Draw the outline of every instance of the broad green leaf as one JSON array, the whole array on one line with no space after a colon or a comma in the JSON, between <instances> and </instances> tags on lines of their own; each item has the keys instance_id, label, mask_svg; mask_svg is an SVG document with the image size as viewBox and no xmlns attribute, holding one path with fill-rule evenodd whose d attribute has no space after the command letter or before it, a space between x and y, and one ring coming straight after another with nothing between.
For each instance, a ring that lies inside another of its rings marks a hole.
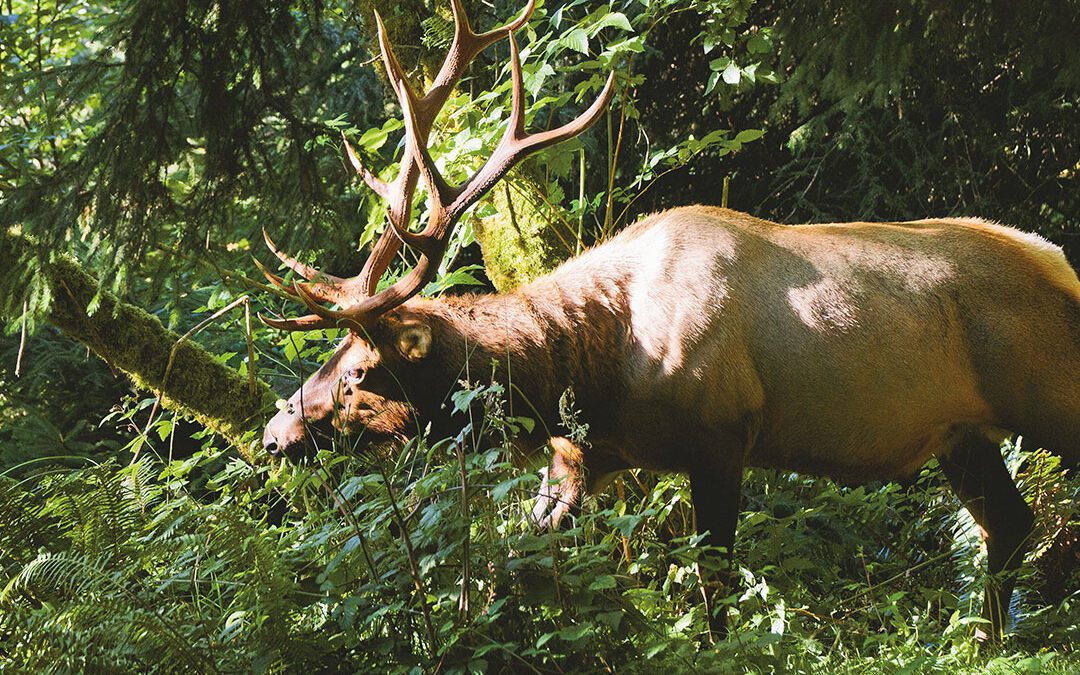
<instances>
[{"instance_id":1,"label":"broad green leaf","mask_svg":"<svg viewBox=\"0 0 1080 675\"><path fill-rule=\"evenodd\" d=\"M672 631L675 634L681 634L690 626L693 621L693 613L688 611L673 624Z\"/></svg>"},{"instance_id":2,"label":"broad green leaf","mask_svg":"<svg viewBox=\"0 0 1080 675\"><path fill-rule=\"evenodd\" d=\"M644 40L643 36L637 36L609 45L605 50L604 54L610 56L625 52L640 53L644 51Z\"/></svg>"},{"instance_id":3,"label":"broad green leaf","mask_svg":"<svg viewBox=\"0 0 1080 675\"><path fill-rule=\"evenodd\" d=\"M555 74L553 67L547 63L543 63L539 68L529 69L523 66L523 84L531 96L535 97L542 87L547 77Z\"/></svg>"},{"instance_id":4,"label":"broad green leaf","mask_svg":"<svg viewBox=\"0 0 1080 675\"><path fill-rule=\"evenodd\" d=\"M559 637L564 640L570 642L579 640L587 635L592 631L593 625L589 622L584 622L558 631Z\"/></svg>"},{"instance_id":5,"label":"broad green leaf","mask_svg":"<svg viewBox=\"0 0 1080 675\"><path fill-rule=\"evenodd\" d=\"M749 143L762 137L764 133L761 129L747 129L739 132L734 139L736 143Z\"/></svg>"},{"instance_id":6,"label":"broad green leaf","mask_svg":"<svg viewBox=\"0 0 1080 675\"><path fill-rule=\"evenodd\" d=\"M591 28L589 32L590 36L594 36L602 29L608 27L616 27L622 30L631 31L632 27L629 21L625 15L619 12L613 12L604 16L595 24Z\"/></svg>"},{"instance_id":7,"label":"broad green leaf","mask_svg":"<svg viewBox=\"0 0 1080 675\"><path fill-rule=\"evenodd\" d=\"M759 33L756 33L750 37L746 44L748 51L755 54L769 51L770 46L768 41Z\"/></svg>"},{"instance_id":8,"label":"broad green leaf","mask_svg":"<svg viewBox=\"0 0 1080 675\"><path fill-rule=\"evenodd\" d=\"M386 131L381 128L374 128L366 130L357 143L365 150L372 153L376 151L386 142L388 135Z\"/></svg>"},{"instance_id":9,"label":"broad green leaf","mask_svg":"<svg viewBox=\"0 0 1080 675\"><path fill-rule=\"evenodd\" d=\"M722 73L722 77L725 82L730 85L737 85L741 78L741 71L732 60L727 66Z\"/></svg>"},{"instance_id":10,"label":"broad green leaf","mask_svg":"<svg viewBox=\"0 0 1080 675\"><path fill-rule=\"evenodd\" d=\"M559 44L564 47L576 51L583 54L587 54L589 50L589 36L583 28L576 28L560 37Z\"/></svg>"}]
</instances>

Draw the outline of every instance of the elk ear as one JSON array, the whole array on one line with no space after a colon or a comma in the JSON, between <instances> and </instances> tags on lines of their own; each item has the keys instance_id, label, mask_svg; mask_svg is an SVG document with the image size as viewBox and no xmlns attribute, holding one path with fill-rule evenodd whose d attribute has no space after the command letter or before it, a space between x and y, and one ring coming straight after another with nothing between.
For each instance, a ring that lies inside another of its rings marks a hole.
<instances>
[{"instance_id":1,"label":"elk ear","mask_svg":"<svg viewBox=\"0 0 1080 675\"><path fill-rule=\"evenodd\" d=\"M430 350L432 335L430 327L422 323L408 323L401 327L397 335L397 348L402 357L411 362L416 362L424 358Z\"/></svg>"}]
</instances>

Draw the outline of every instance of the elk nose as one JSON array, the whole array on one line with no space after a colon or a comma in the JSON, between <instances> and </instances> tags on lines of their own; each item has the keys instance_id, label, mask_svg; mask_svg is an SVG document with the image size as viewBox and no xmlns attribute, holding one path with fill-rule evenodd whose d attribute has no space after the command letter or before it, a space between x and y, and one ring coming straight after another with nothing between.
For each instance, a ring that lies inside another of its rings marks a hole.
<instances>
[{"instance_id":1,"label":"elk nose","mask_svg":"<svg viewBox=\"0 0 1080 675\"><path fill-rule=\"evenodd\" d=\"M274 434L273 434L268 427L264 432L263 443L264 450L271 454L276 454L279 452L280 448L278 441Z\"/></svg>"}]
</instances>

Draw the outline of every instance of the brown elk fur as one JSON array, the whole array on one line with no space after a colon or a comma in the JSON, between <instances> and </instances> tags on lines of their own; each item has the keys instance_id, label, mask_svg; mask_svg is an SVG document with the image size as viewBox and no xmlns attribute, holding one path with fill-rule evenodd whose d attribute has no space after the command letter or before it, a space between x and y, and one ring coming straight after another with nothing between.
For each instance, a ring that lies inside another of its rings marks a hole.
<instances>
[{"instance_id":1,"label":"brown elk fur","mask_svg":"<svg viewBox=\"0 0 1080 675\"><path fill-rule=\"evenodd\" d=\"M776 467L856 481L904 477L937 455L958 494L988 533L991 571L1011 571L1020 563L1031 518L988 435L1002 429L1060 453L1072 464L1080 458L1080 283L1058 248L1033 235L975 219L783 226L724 209L693 206L652 215L531 284L507 294L411 300L379 319L365 339L353 333L330 362L292 398L293 413L282 411L267 427L268 442L278 446L297 444L304 436L299 396L309 422L325 418L338 402L337 427L353 433L368 424L384 435L407 435L417 420L445 417L440 405L459 379L483 379L498 362L497 376L509 384L516 413L539 418L534 436L523 441L526 452L552 441L556 452L545 482L538 511L578 498L578 485L597 490L612 473L630 466L689 473L700 529L712 531L711 542L731 548L741 473L745 465ZM560 437L558 400L571 387L590 430L588 444L577 448ZM987 597L987 614L1000 632L1012 582ZM343 368L367 368L362 388L341 379ZM431 339L401 345L403 328L412 326ZM565 508L544 521L553 526Z\"/></svg>"}]
</instances>

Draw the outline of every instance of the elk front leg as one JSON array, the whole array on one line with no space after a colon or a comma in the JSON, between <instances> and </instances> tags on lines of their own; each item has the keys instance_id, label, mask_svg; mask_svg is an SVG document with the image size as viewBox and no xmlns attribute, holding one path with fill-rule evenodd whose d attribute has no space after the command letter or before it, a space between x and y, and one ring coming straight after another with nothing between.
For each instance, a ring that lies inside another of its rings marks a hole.
<instances>
[{"instance_id":1,"label":"elk front leg","mask_svg":"<svg viewBox=\"0 0 1080 675\"><path fill-rule=\"evenodd\" d=\"M726 609L717 607L718 601L728 593L732 587L733 552L740 504L743 463L741 454L733 453L725 458L711 458L700 462L689 471L696 530L705 534L704 544L725 548L725 564L716 576L703 579L707 612L708 612L710 636L713 640L723 638L727 632Z\"/></svg>"},{"instance_id":2,"label":"elk front leg","mask_svg":"<svg viewBox=\"0 0 1080 675\"><path fill-rule=\"evenodd\" d=\"M584 485L584 458L581 449L569 440L562 437L550 438L549 445L553 451L549 466L542 470L543 478L532 514L534 522L542 529L556 530L562 517L573 508L577 506Z\"/></svg>"},{"instance_id":3,"label":"elk front leg","mask_svg":"<svg viewBox=\"0 0 1080 675\"><path fill-rule=\"evenodd\" d=\"M990 623L989 629L993 639L1001 638L1008 619L1008 610L1015 581L1015 572L1022 562L1028 546L1034 520L1033 513L1018 490L1005 465L998 444L993 442L976 429L964 431L947 457L939 458L939 462L955 493L983 531L987 548L988 570L992 577L985 591L983 615ZM986 639L986 633L980 630L975 633L979 639Z\"/></svg>"}]
</instances>

